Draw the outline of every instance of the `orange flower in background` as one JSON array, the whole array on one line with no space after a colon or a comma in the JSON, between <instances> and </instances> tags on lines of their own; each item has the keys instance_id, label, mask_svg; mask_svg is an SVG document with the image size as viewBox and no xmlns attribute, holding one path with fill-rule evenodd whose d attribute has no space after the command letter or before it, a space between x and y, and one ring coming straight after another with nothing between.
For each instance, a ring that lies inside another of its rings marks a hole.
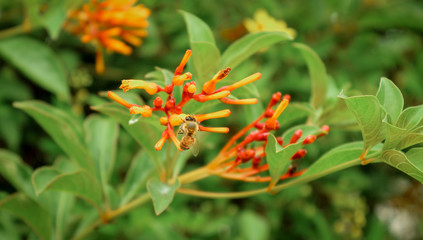
<instances>
[{"instance_id":1,"label":"orange flower in background","mask_svg":"<svg viewBox=\"0 0 423 240\"><path fill-rule=\"evenodd\" d=\"M226 133L230 130L226 127L206 127L202 125L202 122L209 119L228 117L232 112L228 109L211 113L191 115L183 112L184 105L191 100L199 102L204 102L214 100L219 100L226 104L254 104L258 102L257 98L243 99L232 99L228 98L232 91L261 78L261 73L255 73L235 83L216 89L216 83L227 77L231 70L227 68L220 71L209 81L204 84L200 93L196 94L197 90L197 86L195 80L184 84L184 82L192 79L192 74L189 72L183 73L183 70L191 55L191 50L187 50L181 62L174 72L172 83L162 87L155 83L142 80L122 80L121 88L125 92L134 89L144 89L148 94L153 95L159 92L165 92L168 96L165 101L160 97L156 97L153 103L155 107L151 107L147 105L141 106L134 104L130 104L111 91L107 92L109 97L120 104L128 108L131 114L140 114L144 117L150 117L154 111L161 111L166 115L160 118L160 124L166 127L155 146L156 150L161 150L166 140L171 139L177 148L182 151L187 149L186 142L182 143L176 138L173 127L181 125L190 122L192 128L195 124L197 131L203 131L221 133ZM182 92L181 101L177 104L173 94L175 87L182 87ZM183 131L182 125L179 131Z\"/></svg>"},{"instance_id":2,"label":"orange flower in background","mask_svg":"<svg viewBox=\"0 0 423 240\"><path fill-rule=\"evenodd\" d=\"M141 4L134 5L137 0L104 0L106 1L91 0L91 2L83 5L81 9L73 10L68 13L68 20L65 26L67 30L76 35L80 36L83 43L91 43L97 48L96 61L96 69L97 73L104 73L104 58L103 54L104 50L112 52L116 52L121 54L128 55L132 53L132 49L128 44L139 47L142 43L142 38L147 36L147 32L145 29L148 25L147 19L150 14L150 10Z\"/></svg>"},{"instance_id":3,"label":"orange flower in background","mask_svg":"<svg viewBox=\"0 0 423 240\"><path fill-rule=\"evenodd\" d=\"M288 27L286 22L282 20L278 20L269 15L267 11L263 9L258 9L254 14L254 18L252 19L245 19L244 21L244 25L248 32L253 33L265 31L275 31L284 32L291 36L293 38L295 38L297 34L296 30Z\"/></svg>"}]
</instances>

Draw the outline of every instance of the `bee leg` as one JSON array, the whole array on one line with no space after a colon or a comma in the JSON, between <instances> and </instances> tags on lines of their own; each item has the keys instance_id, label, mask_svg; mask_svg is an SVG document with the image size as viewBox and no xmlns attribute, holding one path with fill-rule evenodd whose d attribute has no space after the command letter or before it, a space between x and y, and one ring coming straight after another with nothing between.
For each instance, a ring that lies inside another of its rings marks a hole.
<instances>
[{"instance_id":1,"label":"bee leg","mask_svg":"<svg viewBox=\"0 0 423 240\"><path fill-rule=\"evenodd\" d=\"M179 134L183 134L184 132L184 131L180 126L179 129L177 133Z\"/></svg>"}]
</instances>

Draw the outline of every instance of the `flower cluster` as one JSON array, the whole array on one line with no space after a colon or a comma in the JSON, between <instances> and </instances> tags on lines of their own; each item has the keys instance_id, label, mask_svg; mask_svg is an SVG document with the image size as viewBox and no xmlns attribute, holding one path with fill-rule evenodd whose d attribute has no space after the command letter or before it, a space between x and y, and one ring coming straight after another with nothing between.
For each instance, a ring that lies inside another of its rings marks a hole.
<instances>
[{"instance_id":1,"label":"flower cluster","mask_svg":"<svg viewBox=\"0 0 423 240\"><path fill-rule=\"evenodd\" d=\"M297 33L295 29L291 28L288 27L286 22L282 20L277 20L268 14L266 10L262 9L260 9L256 11L254 15L254 19L245 19L244 21L244 25L247 30L252 33L264 31L277 31L284 32L291 36L293 38L295 38Z\"/></svg>"},{"instance_id":2,"label":"flower cluster","mask_svg":"<svg viewBox=\"0 0 423 240\"><path fill-rule=\"evenodd\" d=\"M91 2L83 5L81 9L73 10L68 13L68 20L65 26L71 33L81 36L82 43L93 43L97 49L96 62L96 71L101 74L104 70L104 60L103 53L104 49L126 55L132 54L132 48L127 43L136 46L140 46L142 42L141 38L147 36L147 32L145 29L148 25L147 19L150 14L150 10L141 4L135 5L136 0L104 0L106 1L91 0Z\"/></svg>"},{"instance_id":3,"label":"flower cluster","mask_svg":"<svg viewBox=\"0 0 423 240\"><path fill-rule=\"evenodd\" d=\"M215 174L225 178L250 182L267 182L271 181L270 176L263 176L259 174L268 171L269 167L267 163L263 163L262 159L266 156L265 150L269 133L280 128L278 118L288 105L290 100L290 95L286 95L282 96L281 92L276 92L272 97L266 109L257 119L233 136L223 148L216 159L210 164L210 168ZM304 138L302 145L312 144L318 138L327 134L330 130L328 125L321 126L321 133L317 135L309 135ZM303 133L299 128L292 136L288 143L284 143L282 137L277 137L278 144L284 148L299 141ZM281 179L300 175L306 170L295 172L295 168L292 164L287 173L282 176ZM308 153L305 149L300 149L289 159L294 160L302 158ZM243 140L237 143L237 140L244 136ZM275 110L271 108L279 102ZM264 118L265 122L261 122ZM249 132L252 129L256 130ZM247 164L249 161L251 164Z\"/></svg>"},{"instance_id":4,"label":"flower cluster","mask_svg":"<svg viewBox=\"0 0 423 240\"><path fill-rule=\"evenodd\" d=\"M163 146L166 140L170 138L178 149L181 150L180 141L176 138L173 127L181 125L188 114L184 113L182 108L188 101L193 100L200 102L204 102L212 100L219 100L226 104L254 104L258 101L256 98L244 99L232 99L228 98L232 91L238 88L261 78L261 73L255 73L235 83L216 89L216 84L223 79L227 77L231 69L227 68L220 71L209 81L204 84L200 93L196 94L197 88L195 80L184 84L184 82L192 79L192 74L189 72L183 73L183 70L191 55L191 50L187 50L181 62L174 72L172 83L162 87L155 83L142 80L122 80L122 84L120 87L125 92L134 89L144 89L148 94L153 95L159 92L165 92L168 96L164 102L160 96L156 97L153 103L155 107L151 107L147 105L141 106L134 104L130 104L111 91L108 92L108 96L115 101L128 108L131 114L140 114L144 117L150 117L153 111L161 111L166 115L160 118L160 124L166 127L160 139L155 146L156 150L160 150ZM227 117L232 113L229 109L206 114L199 114L193 115L195 121L199 123L199 130L209 132L226 133L230 130L226 127L208 127L201 125L202 122L209 119ZM182 94L181 101L177 104L173 95L174 89L180 86L182 87Z\"/></svg>"}]
</instances>

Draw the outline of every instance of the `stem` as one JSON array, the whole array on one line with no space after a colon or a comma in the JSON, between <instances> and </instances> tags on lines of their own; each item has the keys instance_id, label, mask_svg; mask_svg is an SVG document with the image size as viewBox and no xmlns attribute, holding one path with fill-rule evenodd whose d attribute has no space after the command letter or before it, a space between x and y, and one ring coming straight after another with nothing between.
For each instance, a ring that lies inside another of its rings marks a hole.
<instances>
[{"instance_id":1,"label":"stem","mask_svg":"<svg viewBox=\"0 0 423 240\"><path fill-rule=\"evenodd\" d=\"M166 180L170 179L172 172L173 167L171 165L171 152L170 154L171 149L171 145L169 144L167 144L166 154L165 169L166 175L165 180L168 181Z\"/></svg>"},{"instance_id":2,"label":"stem","mask_svg":"<svg viewBox=\"0 0 423 240\"><path fill-rule=\"evenodd\" d=\"M12 36L23 33L27 30L29 30L23 25L25 24L20 24L22 25L19 25L0 31L0 39Z\"/></svg>"},{"instance_id":3,"label":"stem","mask_svg":"<svg viewBox=\"0 0 423 240\"><path fill-rule=\"evenodd\" d=\"M102 220L100 219L99 219L87 227L77 235L70 239L73 240L78 240L83 238L84 237L96 228L102 224Z\"/></svg>"},{"instance_id":4,"label":"stem","mask_svg":"<svg viewBox=\"0 0 423 240\"><path fill-rule=\"evenodd\" d=\"M180 188L176 191L179 193L194 196L206 198L243 198L256 195L262 193L266 192L267 188L264 188L250 191L238 192L229 192L225 193L211 192L189 189Z\"/></svg>"},{"instance_id":5,"label":"stem","mask_svg":"<svg viewBox=\"0 0 423 240\"><path fill-rule=\"evenodd\" d=\"M179 175L179 180L181 184L186 184L197 181L201 179L205 178L211 175L209 169L206 167L203 167L199 168L187 173L180 176Z\"/></svg>"},{"instance_id":6,"label":"stem","mask_svg":"<svg viewBox=\"0 0 423 240\"><path fill-rule=\"evenodd\" d=\"M274 187L273 188L271 193L275 193L282 190L298 185L306 183L321 177L329 174L361 163L361 158L357 158L352 160L336 166L314 174L304 177L300 177L286 183L280 184ZM267 187L259 189L250 191L238 192L230 192L226 193L212 192L203 191L191 189L186 189L182 188L178 189L178 192L183 194L200 197L209 198L243 198L263 193L268 192ZM376 162L377 158L372 158L372 162ZM375 153L374 156L381 154L379 153Z\"/></svg>"},{"instance_id":7,"label":"stem","mask_svg":"<svg viewBox=\"0 0 423 240\"><path fill-rule=\"evenodd\" d=\"M127 204L122 206L117 209L114 210L107 213L107 219L110 220L131 210L143 204L149 199L150 199L150 195L148 193L144 193L132 201Z\"/></svg>"}]
</instances>

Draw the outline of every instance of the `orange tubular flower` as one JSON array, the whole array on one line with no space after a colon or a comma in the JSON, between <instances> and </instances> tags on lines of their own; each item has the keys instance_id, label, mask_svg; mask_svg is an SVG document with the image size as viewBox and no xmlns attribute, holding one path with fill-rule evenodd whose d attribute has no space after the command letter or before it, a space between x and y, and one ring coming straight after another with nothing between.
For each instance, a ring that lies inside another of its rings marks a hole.
<instances>
[{"instance_id":1,"label":"orange tubular flower","mask_svg":"<svg viewBox=\"0 0 423 240\"><path fill-rule=\"evenodd\" d=\"M128 44L135 46L140 46L142 42L141 38L145 37L147 33L145 29L148 25L147 19L151 11L140 4L136 5L136 0L106 0L102 1L94 0L85 4L79 9L68 12L68 19L65 25L65 29L74 34L80 36L83 43L87 43L92 42L97 49L96 60L96 71L101 74L104 70L104 64L103 53L104 49L110 51L119 53L124 55L128 55L132 53L132 49Z\"/></svg>"},{"instance_id":2,"label":"orange tubular flower","mask_svg":"<svg viewBox=\"0 0 423 240\"><path fill-rule=\"evenodd\" d=\"M267 107L262 114L254 121L232 137L222 149L219 154L208 166L211 172L224 178L249 182L272 182L271 176L263 174L269 170L268 163L263 163L263 158L267 156L265 151L268 139L269 133L278 129L279 125L278 118L282 113L289 103L290 97L289 95L282 96L280 92L274 93ZM289 143L285 145L281 136L276 138L279 145L284 148L293 144L298 144L303 145L312 144L318 138L329 133L329 126L324 125L319 133L317 129L317 135L309 135L304 137L301 129L296 130L290 138ZM296 166L291 164L291 167L279 179L284 179L301 175L306 170L296 171ZM308 152L304 149L300 149L289 158L293 161L304 157ZM271 109L277 105L275 110ZM267 121L261 122L264 118ZM207 130L203 128L202 131L208 131ZM250 165L246 164L250 161ZM250 131L252 129L256 130Z\"/></svg>"},{"instance_id":3,"label":"orange tubular flower","mask_svg":"<svg viewBox=\"0 0 423 240\"><path fill-rule=\"evenodd\" d=\"M186 149L187 146L181 147L181 143L176 136L173 128L182 124L186 121L191 121L197 123L200 131L220 133L228 133L230 128L224 127L207 127L200 125L203 121L210 119L228 117L232 112L228 109L211 113L191 115L183 112L182 110L184 106L188 101L193 100L200 102L204 102L214 100L219 100L224 103L229 104L253 104L257 103L257 99L248 99L234 100L226 98L230 95L232 90L257 80L261 77L260 73L254 74L234 84L223 87L215 91L215 86L217 82L223 80L229 73L231 69L227 68L218 72L213 78L202 86L202 93L195 94L197 87L195 81L183 84L186 81L192 79L192 74L188 72L183 73L184 68L192 54L191 50L187 50L182 60L176 69L171 84L161 87L155 83L142 80L137 80L133 79L123 80L120 88L125 92L134 89L144 89L148 94L153 95L160 92L165 92L168 96L165 102L161 97L156 97L153 102L154 107L146 106L140 106L128 103L113 92L109 91L108 96L115 101L128 108L131 114L140 114L144 117L150 117L154 111L161 111L165 115L160 118L160 124L165 127L161 137L155 146L155 150L161 150L167 139L174 143L178 150ZM182 92L181 101L177 104L174 95L174 87L182 86ZM105 20L110 21L112 20L117 22L125 20L119 18L115 13L108 16L103 16ZM107 31L107 35L116 35L122 33L118 29L114 28Z\"/></svg>"}]
</instances>

